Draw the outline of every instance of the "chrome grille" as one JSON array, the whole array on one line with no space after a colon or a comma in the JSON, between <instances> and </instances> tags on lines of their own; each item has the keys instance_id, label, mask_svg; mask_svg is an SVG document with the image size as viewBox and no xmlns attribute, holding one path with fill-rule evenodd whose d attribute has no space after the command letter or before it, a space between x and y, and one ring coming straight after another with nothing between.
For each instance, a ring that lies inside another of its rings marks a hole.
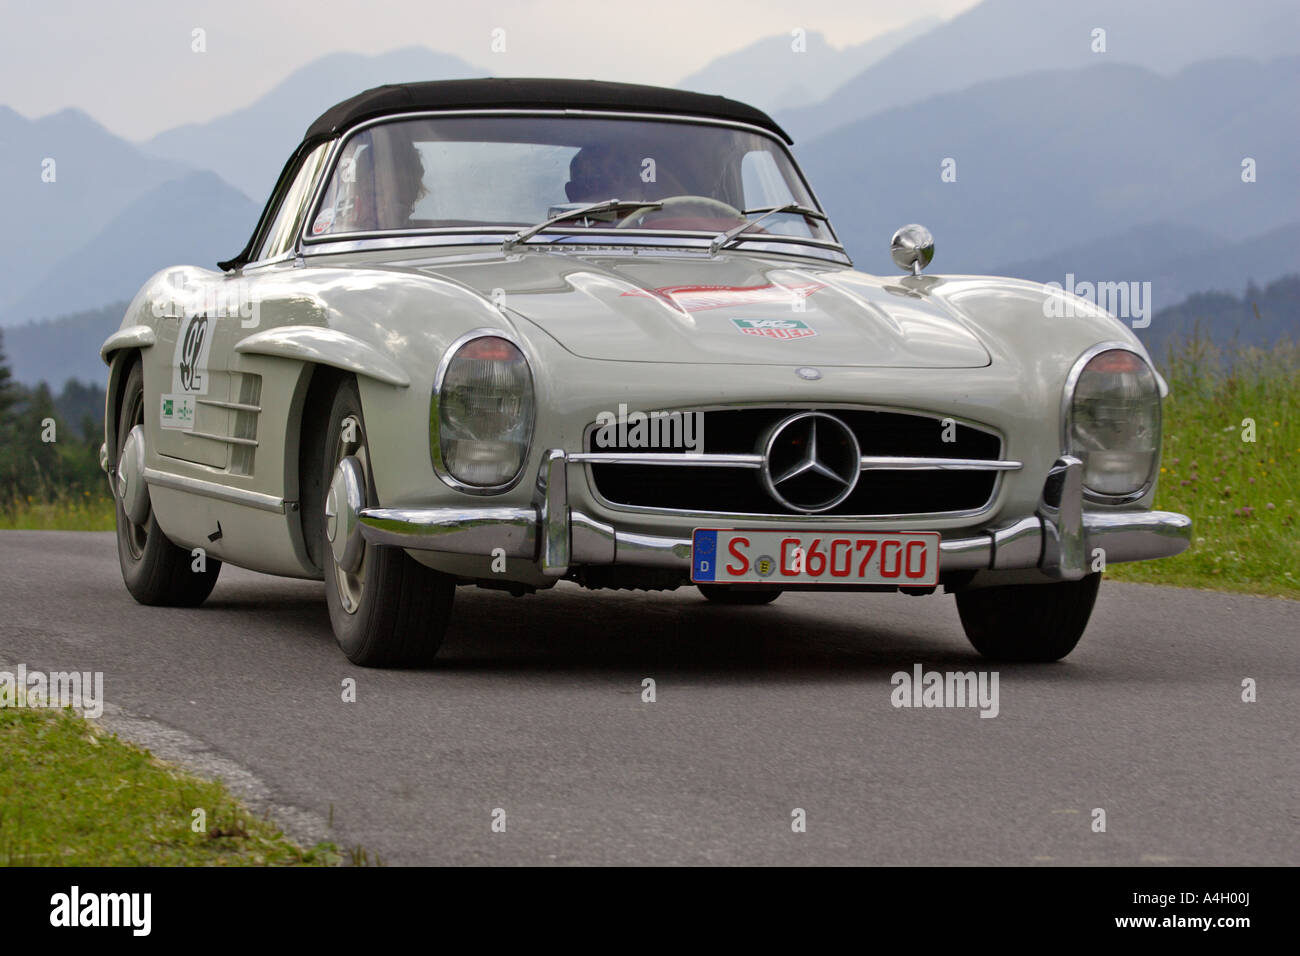
<instances>
[{"instance_id":1,"label":"chrome grille","mask_svg":"<svg viewBox=\"0 0 1300 956\"><path fill-rule=\"evenodd\" d=\"M800 412L815 411L838 418L851 432L859 447L862 467L851 494L817 515L866 517L976 513L991 503L1001 471L1018 469L1019 463L1000 460L1002 440L989 430L959 421L946 428L942 417L877 409L799 409L785 407L704 410L703 448L693 455L671 450L598 445L596 428L588 428L585 453L570 458L588 464L595 493L610 505L678 512L755 515L807 515L810 511L792 508L774 496L763 480L764 453L768 438L781 423Z\"/></svg>"}]
</instances>

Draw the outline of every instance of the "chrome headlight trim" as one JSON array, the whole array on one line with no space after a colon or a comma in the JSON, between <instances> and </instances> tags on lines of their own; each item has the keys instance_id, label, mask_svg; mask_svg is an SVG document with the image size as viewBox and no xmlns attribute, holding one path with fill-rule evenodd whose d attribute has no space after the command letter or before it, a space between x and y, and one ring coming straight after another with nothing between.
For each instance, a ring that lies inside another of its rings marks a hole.
<instances>
[{"instance_id":1,"label":"chrome headlight trim","mask_svg":"<svg viewBox=\"0 0 1300 956\"><path fill-rule=\"evenodd\" d=\"M1138 357L1152 373L1157 387L1157 448L1148 478L1138 490L1122 495L1109 495L1094 491L1084 482L1082 492L1084 499L1098 504L1115 505L1129 504L1145 497L1154 487L1159 470L1163 432L1163 397L1168 387L1160 388L1164 381L1143 349L1128 342L1108 341L1093 345L1082 353L1071 367L1063 387L1061 410L1061 447L1064 454L1076 454L1072 444L1074 394L1080 378L1088 364L1098 355L1106 351L1119 350L1128 352Z\"/></svg>"},{"instance_id":2,"label":"chrome headlight trim","mask_svg":"<svg viewBox=\"0 0 1300 956\"><path fill-rule=\"evenodd\" d=\"M537 398L537 381L533 369L533 362L522 339L509 329L480 327L464 333L450 343L445 350L437 368L431 393L429 415L429 453L435 473L442 482L452 489L474 495L492 495L505 493L517 486L526 470L531 456L536 424ZM500 338L515 346L524 358L533 392L532 416L528 424L528 439L516 473L509 481L491 486L473 485L460 480L451 473L444 460L441 445L441 394L450 365L462 347L474 340L487 337Z\"/></svg>"}]
</instances>

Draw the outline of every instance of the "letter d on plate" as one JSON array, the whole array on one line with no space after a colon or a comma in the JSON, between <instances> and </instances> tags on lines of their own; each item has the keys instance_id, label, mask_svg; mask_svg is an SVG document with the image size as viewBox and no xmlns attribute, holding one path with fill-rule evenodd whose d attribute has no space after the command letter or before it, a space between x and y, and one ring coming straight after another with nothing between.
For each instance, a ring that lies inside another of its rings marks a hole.
<instances>
[{"instance_id":1,"label":"letter d on plate","mask_svg":"<svg viewBox=\"0 0 1300 956\"><path fill-rule=\"evenodd\" d=\"M692 580L696 582L705 582L714 581L716 576L717 544L717 531L696 529L693 535L692 562L693 571Z\"/></svg>"}]
</instances>

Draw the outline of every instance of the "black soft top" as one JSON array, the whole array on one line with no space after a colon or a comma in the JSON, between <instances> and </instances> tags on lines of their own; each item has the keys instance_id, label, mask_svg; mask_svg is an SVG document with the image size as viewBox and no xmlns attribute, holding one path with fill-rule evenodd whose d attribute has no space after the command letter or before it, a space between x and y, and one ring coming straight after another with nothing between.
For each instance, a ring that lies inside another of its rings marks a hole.
<instances>
[{"instance_id":1,"label":"black soft top","mask_svg":"<svg viewBox=\"0 0 1300 956\"><path fill-rule=\"evenodd\" d=\"M468 109L552 109L563 108L688 115L738 121L769 130L791 144L791 137L762 110L721 96L643 85L586 80L522 78L482 78L385 85L368 90L331 107L309 126L302 145L311 145L336 136L355 124L386 115L405 112Z\"/></svg>"},{"instance_id":2,"label":"black soft top","mask_svg":"<svg viewBox=\"0 0 1300 956\"><path fill-rule=\"evenodd\" d=\"M655 114L672 114L738 121L770 131L791 144L792 138L761 109L720 96L642 85L587 80L520 78L484 78L385 85L368 90L332 106L313 122L285 166L249 242L237 256L217 264L225 271L247 264L262 232L269 224L276 198L287 186L300 158L315 146L342 133L358 123L384 116L409 112L475 109L565 109L610 110Z\"/></svg>"}]
</instances>

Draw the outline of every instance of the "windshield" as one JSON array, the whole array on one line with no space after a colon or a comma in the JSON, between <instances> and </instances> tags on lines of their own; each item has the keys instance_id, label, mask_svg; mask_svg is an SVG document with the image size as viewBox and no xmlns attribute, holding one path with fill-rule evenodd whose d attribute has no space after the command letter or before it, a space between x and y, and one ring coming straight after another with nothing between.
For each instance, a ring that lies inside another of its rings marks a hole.
<instances>
[{"instance_id":1,"label":"windshield","mask_svg":"<svg viewBox=\"0 0 1300 956\"><path fill-rule=\"evenodd\" d=\"M369 127L348 138L308 234L315 238L348 234L463 228L514 232L583 205L614 199L660 203L657 207L620 210L619 215L568 219L547 227L539 238L613 228L719 234L785 205L818 208L784 148L769 136L732 127L665 120L623 119L562 116L491 116L396 120ZM786 236L835 241L825 221L795 212L773 213L744 233L744 240Z\"/></svg>"}]
</instances>

